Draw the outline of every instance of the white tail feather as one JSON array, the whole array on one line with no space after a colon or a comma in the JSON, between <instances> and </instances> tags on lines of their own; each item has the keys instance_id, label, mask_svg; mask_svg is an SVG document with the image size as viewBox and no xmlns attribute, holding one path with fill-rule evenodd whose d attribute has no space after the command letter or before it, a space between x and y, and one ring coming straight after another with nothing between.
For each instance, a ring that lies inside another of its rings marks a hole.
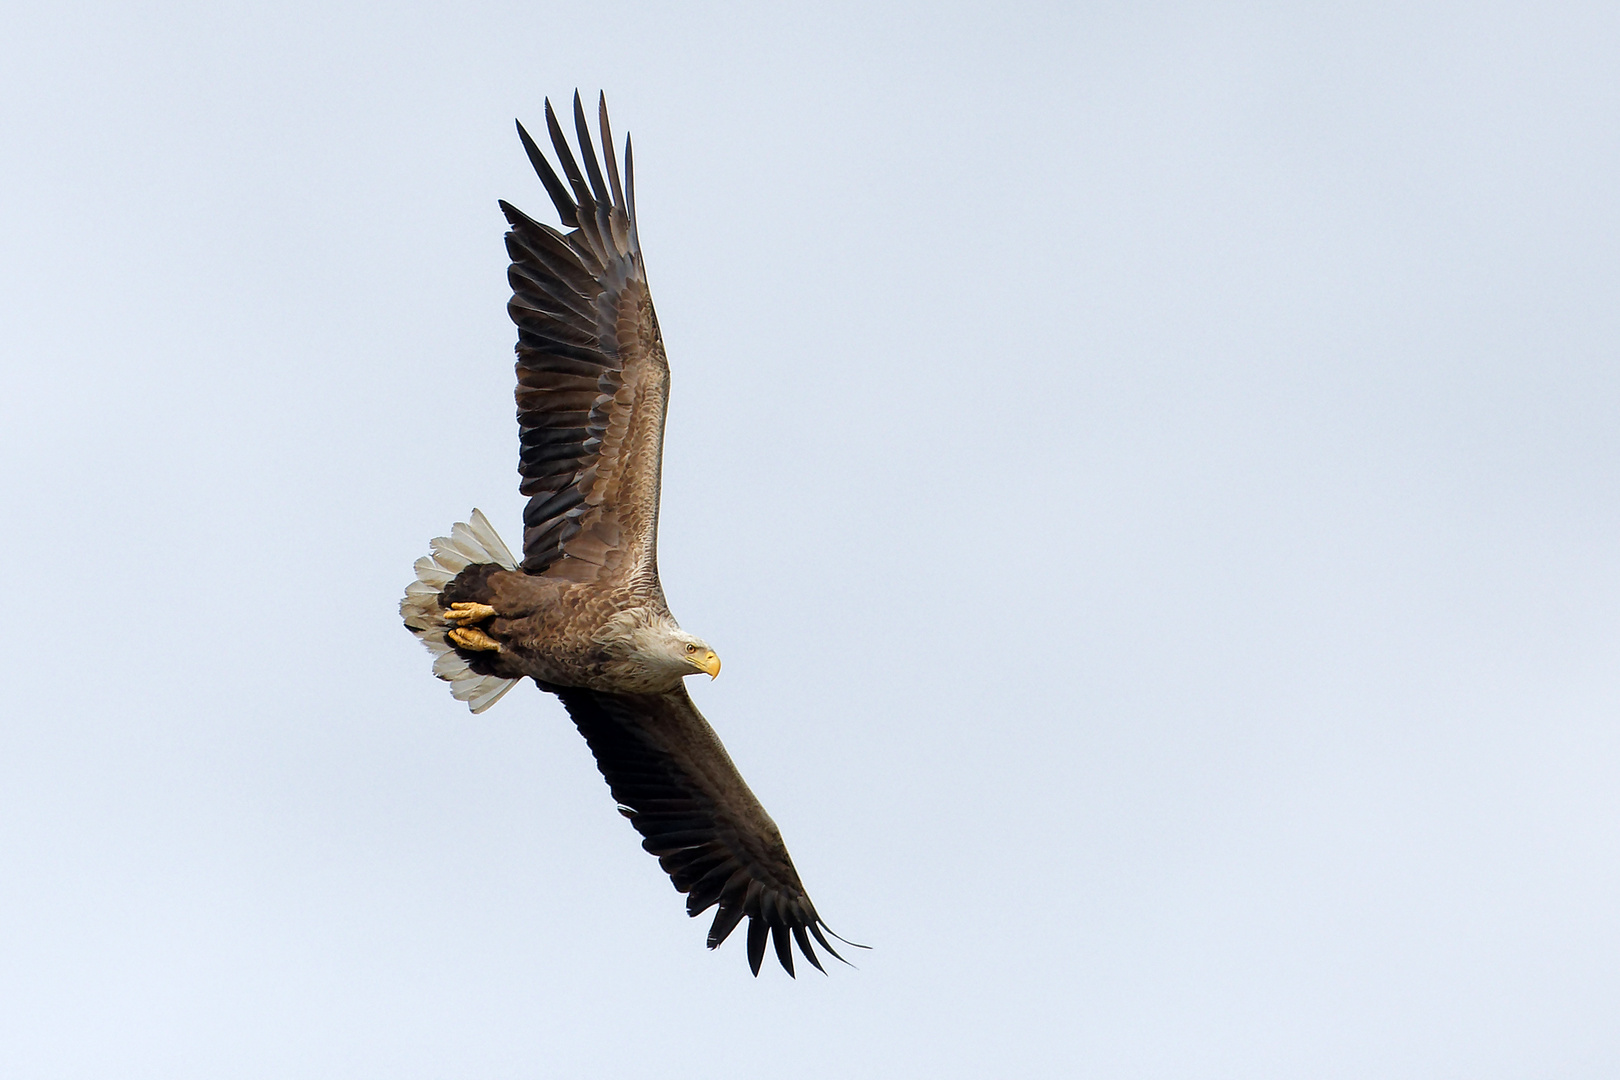
<instances>
[{"instance_id":1,"label":"white tail feather","mask_svg":"<svg viewBox=\"0 0 1620 1080\"><path fill-rule=\"evenodd\" d=\"M483 514L475 509L470 516L471 520L467 525L468 530L485 551L496 556L496 561L505 568L516 571L517 567L515 558Z\"/></svg>"},{"instance_id":2,"label":"white tail feather","mask_svg":"<svg viewBox=\"0 0 1620 1080\"><path fill-rule=\"evenodd\" d=\"M475 715L490 707L519 681L475 673L444 637L451 625L443 618L439 597L443 589L467 565L490 562L515 572L516 560L481 511L474 508L467 523L455 523L449 537L439 537L430 541L431 554L415 561L416 580L409 584L399 609L406 625L434 655L433 674L451 684L453 697L466 702Z\"/></svg>"}]
</instances>

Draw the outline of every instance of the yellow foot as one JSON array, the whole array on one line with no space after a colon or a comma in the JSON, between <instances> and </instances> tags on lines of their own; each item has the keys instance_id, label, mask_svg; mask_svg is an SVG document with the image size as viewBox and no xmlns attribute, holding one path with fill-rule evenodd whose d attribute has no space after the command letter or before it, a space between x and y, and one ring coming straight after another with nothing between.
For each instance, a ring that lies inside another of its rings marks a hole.
<instances>
[{"instance_id":1,"label":"yellow foot","mask_svg":"<svg viewBox=\"0 0 1620 1080\"><path fill-rule=\"evenodd\" d=\"M488 651L499 652L503 650L502 645L479 629L458 627L448 631L446 637L458 647L471 651Z\"/></svg>"},{"instance_id":2,"label":"yellow foot","mask_svg":"<svg viewBox=\"0 0 1620 1080\"><path fill-rule=\"evenodd\" d=\"M466 627L496 616L496 611L492 606L478 603L456 602L451 604L449 608L443 612L443 617L461 624Z\"/></svg>"}]
</instances>

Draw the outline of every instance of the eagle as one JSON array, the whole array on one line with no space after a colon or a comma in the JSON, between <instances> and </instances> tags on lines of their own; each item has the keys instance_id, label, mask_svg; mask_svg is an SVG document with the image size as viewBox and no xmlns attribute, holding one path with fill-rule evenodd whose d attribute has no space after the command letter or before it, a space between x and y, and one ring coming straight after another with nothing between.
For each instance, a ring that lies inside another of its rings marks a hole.
<instances>
[{"instance_id":1,"label":"eagle","mask_svg":"<svg viewBox=\"0 0 1620 1080\"><path fill-rule=\"evenodd\" d=\"M621 179L604 94L599 100L598 119L604 160L599 163L578 92L572 103L580 159L575 157L548 99L544 118L566 184L519 121L517 133L567 232L542 224L502 199L512 296L507 309L515 325L520 493L526 497L521 562L514 557L480 510L431 543L400 606L405 625L434 655L433 670L474 713L482 713L525 676L559 698L588 745L617 805L682 894L690 917L716 907L706 944L717 949L746 917L748 962L757 977L768 938L783 969L794 974L793 945L824 974L812 941L842 962L796 871L780 833L687 693L685 677L720 674L721 661L709 643L679 627L666 601L657 569L657 531L669 368L646 278L636 223L632 144L626 137Z\"/></svg>"}]
</instances>

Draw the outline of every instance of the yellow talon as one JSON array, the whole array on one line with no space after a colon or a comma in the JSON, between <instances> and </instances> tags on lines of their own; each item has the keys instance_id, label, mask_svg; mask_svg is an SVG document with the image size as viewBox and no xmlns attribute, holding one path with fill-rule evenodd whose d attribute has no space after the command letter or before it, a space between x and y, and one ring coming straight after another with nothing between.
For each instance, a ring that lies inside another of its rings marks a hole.
<instances>
[{"instance_id":1,"label":"yellow talon","mask_svg":"<svg viewBox=\"0 0 1620 1080\"><path fill-rule=\"evenodd\" d=\"M502 645L479 629L458 627L448 631L446 635L451 642L461 648L471 651L486 651L499 652L503 650Z\"/></svg>"},{"instance_id":2,"label":"yellow talon","mask_svg":"<svg viewBox=\"0 0 1620 1080\"><path fill-rule=\"evenodd\" d=\"M443 614L446 619L454 621L466 626L494 617L497 613L492 606L480 603L454 602Z\"/></svg>"}]
</instances>

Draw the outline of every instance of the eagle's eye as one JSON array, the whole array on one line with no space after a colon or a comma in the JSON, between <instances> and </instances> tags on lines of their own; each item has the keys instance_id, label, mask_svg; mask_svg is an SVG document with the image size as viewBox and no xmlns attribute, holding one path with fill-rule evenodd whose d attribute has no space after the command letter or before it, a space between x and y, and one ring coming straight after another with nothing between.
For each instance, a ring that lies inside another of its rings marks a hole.
<instances>
[{"instance_id":1,"label":"eagle's eye","mask_svg":"<svg viewBox=\"0 0 1620 1080\"><path fill-rule=\"evenodd\" d=\"M685 651L690 654L696 652L697 648L696 644L688 643L685 647Z\"/></svg>"}]
</instances>

